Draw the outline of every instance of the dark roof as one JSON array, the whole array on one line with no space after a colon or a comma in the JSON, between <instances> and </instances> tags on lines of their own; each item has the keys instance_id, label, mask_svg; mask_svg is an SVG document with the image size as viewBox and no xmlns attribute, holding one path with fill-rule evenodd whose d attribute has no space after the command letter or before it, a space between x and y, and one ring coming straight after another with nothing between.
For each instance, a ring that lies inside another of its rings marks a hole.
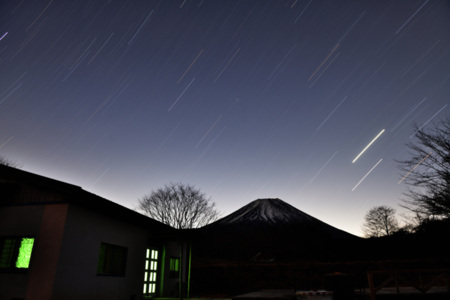
<instances>
[{"instance_id":1,"label":"dark roof","mask_svg":"<svg viewBox=\"0 0 450 300\"><path fill-rule=\"evenodd\" d=\"M0 165L0 189L6 189L7 185L21 186L25 185L34 187L32 188L52 193L57 194L61 197L40 201L39 202L33 201L28 202L24 201L18 202L11 201L9 197L0 197L0 206L23 205L52 204L57 203L68 203L78 205L99 213L142 226L149 227L169 233L176 231L172 227L150 218L116 203L84 190L81 187L53 179L11 167Z\"/></svg>"}]
</instances>

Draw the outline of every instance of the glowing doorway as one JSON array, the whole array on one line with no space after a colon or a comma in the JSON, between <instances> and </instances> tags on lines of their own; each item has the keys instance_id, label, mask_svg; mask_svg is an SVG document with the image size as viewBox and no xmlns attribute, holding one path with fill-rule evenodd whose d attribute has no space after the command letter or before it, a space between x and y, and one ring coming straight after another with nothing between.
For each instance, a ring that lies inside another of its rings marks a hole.
<instances>
[{"instance_id":1,"label":"glowing doorway","mask_svg":"<svg viewBox=\"0 0 450 300\"><path fill-rule=\"evenodd\" d=\"M148 248L146 251L145 267L144 276L144 283L143 292L144 296L154 296L156 292L157 280L158 274L158 259L159 251L155 249Z\"/></svg>"}]
</instances>

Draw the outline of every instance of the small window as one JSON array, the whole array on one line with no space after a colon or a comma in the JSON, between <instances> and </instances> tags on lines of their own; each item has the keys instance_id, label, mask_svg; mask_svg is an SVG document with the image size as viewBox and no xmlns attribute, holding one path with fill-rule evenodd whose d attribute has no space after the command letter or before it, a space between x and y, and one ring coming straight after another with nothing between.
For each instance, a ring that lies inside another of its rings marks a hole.
<instances>
[{"instance_id":1,"label":"small window","mask_svg":"<svg viewBox=\"0 0 450 300\"><path fill-rule=\"evenodd\" d=\"M169 268L170 274L170 278L177 278L179 277L180 265L180 258L178 257L171 257L169 262L170 264Z\"/></svg>"},{"instance_id":2,"label":"small window","mask_svg":"<svg viewBox=\"0 0 450 300\"><path fill-rule=\"evenodd\" d=\"M34 238L28 237L9 237L5 238L0 238L0 270L13 270L28 269L29 267L32 251L34 243Z\"/></svg>"},{"instance_id":3,"label":"small window","mask_svg":"<svg viewBox=\"0 0 450 300\"><path fill-rule=\"evenodd\" d=\"M127 248L120 246L110 244L102 243L101 242L97 272L98 275L125 276Z\"/></svg>"}]
</instances>

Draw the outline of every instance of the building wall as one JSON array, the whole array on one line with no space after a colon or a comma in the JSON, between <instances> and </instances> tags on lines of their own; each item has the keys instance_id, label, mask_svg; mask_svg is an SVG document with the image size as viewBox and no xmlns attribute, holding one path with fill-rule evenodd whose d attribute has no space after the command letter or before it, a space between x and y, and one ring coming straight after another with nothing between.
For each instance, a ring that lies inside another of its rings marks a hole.
<instances>
[{"instance_id":1,"label":"building wall","mask_svg":"<svg viewBox=\"0 0 450 300\"><path fill-rule=\"evenodd\" d=\"M161 235L165 227L154 223L116 204L81 190L81 188L28 173L0 166L0 187L2 195L0 199L0 237L35 237L29 269L0 271L0 300L23 299L31 300L36 299L142 299L144 275L145 257L147 247L158 249L165 260L157 262L165 271L158 274L165 284L159 284L156 296L163 297L178 295L179 287L179 278L170 278L169 273L169 259L180 255L180 243L167 241L172 238L165 236L163 241ZM128 248L125 276L103 276L97 274L100 248L101 242ZM109 211L102 211L101 205L107 205Z\"/></svg>"},{"instance_id":2,"label":"building wall","mask_svg":"<svg viewBox=\"0 0 450 300\"><path fill-rule=\"evenodd\" d=\"M152 235L149 229L139 227L86 209L72 204L69 208L66 226L61 248L61 252L52 299L141 299L143 282L145 253L148 241ZM97 270L100 246L102 242L127 248L127 259L125 276L107 276L97 275Z\"/></svg>"},{"instance_id":3,"label":"building wall","mask_svg":"<svg viewBox=\"0 0 450 300\"><path fill-rule=\"evenodd\" d=\"M68 204L52 204L45 205L39 233L36 237L31 259L31 266L29 270L29 281L28 279L26 298L27 300L38 299L50 299L56 277L56 270L59 260L62 237L63 237L68 207Z\"/></svg>"},{"instance_id":4,"label":"building wall","mask_svg":"<svg viewBox=\"0 0 450 300\"><path fill-rule=\"evenodd\" d=\"M185 298L188 290L187 285L188 285L189 263L189 249L188 247L189 243L176 241L167 242L166 253L165 270L168 270L164 273L165 293L164 297L168 297L175 298L180 297L180 292ZM171 257L180 259L180 268L178 277L171 277L170 270L169 262Z\"/></svg>"},{"instance_id":5,"label":"building wall","mask_svg":"<svg viewBox=\"0 0 450 300\"><path fill-rule=\"evenodd\" d=\"M16 273L7 272L5 273L0 273L0 299L50 299L54 281L56 266L58 262L59 250L64 229L66 213L68 204L54 204L50 205L14 206L0 207L0 235L5 236L23 236L34 237L35 239L29 268Z\"/></svg>"},{"instance_id":6,"label":"building wall","mask_svg":"<svg viewBox=\"0 0 450 300\"><path fill-rule=\"evenodd\" d=\"M0 207L0 235L18 235L16 236L25 235L38 235L39 233L44 211L45 205L35 205L33 206L4 206Z\"/></svg>"},{"instance_id":7,"label":"building wall","mask_svg":"<svg viewBox=\"0 0 450 300\"><path fill-rule=\"evenodd\" d=\"M44 207L43 205L39 206L15 207L0 207L0 236L24 236L28 235L37 236L39 233ZM30 272L26 271L22 273L0 273L0 299L25 298L26 288ZM33 262L30 262L31 267Z\"/></svg>"},{"instance_id":8,"label":"building wall","mask_svg":"<svg viewBox=\"0 0 450 300\"><path fill-rule=\"evenodd\" d=\"M159 274L164 276L163 293L157 296L178 296L179 288L179 278L171 278L169 270L169 258L180 256L180 242L163 242L154 236L158 233L149 228L139 226L104 215L73 204L49 204L45 205L31 205L0 207L0 236L33 236L35 240L29 269L19 273L0 273L0 300L23 299L31 300L40 299L142 299L143 276L144 272L145 253L148 246L155 247L165 253L165 261L160 263L165 272ZM127 259L125 276L107 276L97 275L100 245L102 242L127 248ZM186 263L184 260L187 256L183 253L184 271Z\"/></svg>"}]
</instances>

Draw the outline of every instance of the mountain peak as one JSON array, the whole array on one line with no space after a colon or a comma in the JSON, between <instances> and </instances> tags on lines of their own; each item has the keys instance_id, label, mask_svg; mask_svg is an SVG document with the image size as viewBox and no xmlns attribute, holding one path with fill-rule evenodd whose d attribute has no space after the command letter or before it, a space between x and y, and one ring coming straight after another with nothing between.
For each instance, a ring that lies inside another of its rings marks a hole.
<instances>
[{"instance_id":1,"label":"mountain peak","mask_svg":"<svg viewBox=\"0 0 450 300\"><path fill-rule=\"evenodd\" d=\"M277 198L268 198L264 199L259 199L255 200L233 213L217 221L216 224L238 224L261 223L275 224L298 223L303 223L312 221L314 218L299 210L287 203Z\"/></svg>"},{"instance_id":2,"label":"mountain peak","mask_svg":"<svg viewBox=\"0 0 450 300\"><path fill-rule=\"evenodd\" d=\"M271 257L285 258L290 257L305 257L309 255L314 256L329 247L321 247L325 245L335 246L334 244L337 239L347 240L356 238L355 236L329 225L305 213L280 199L258 199L253 201L227 216L200 229L198 239L202 249L207 249L207 255L218 255L218 257L254 257L256 253L269 253Z\"/></svg>"}]
</instances>

